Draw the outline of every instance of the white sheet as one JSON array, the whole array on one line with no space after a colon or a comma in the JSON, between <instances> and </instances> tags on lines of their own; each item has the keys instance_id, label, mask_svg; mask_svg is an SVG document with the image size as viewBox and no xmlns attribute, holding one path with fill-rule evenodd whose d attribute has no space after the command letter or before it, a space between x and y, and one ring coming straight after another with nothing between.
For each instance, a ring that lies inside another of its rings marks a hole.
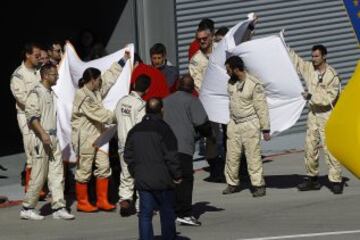
<instances>
[{"instance_id":1,"label":"white sheet","mask_svg":"<svg viewBox=\"0 0 360 240\"><path fill-rule=\"evenodd\" d=\"M57 97L57 108L58 120L57 127L58 129L57 134L63 154L63 159L72 162L76 162L76 157L71 145L71 126L70 122L73 103L75 93L78 88L78 81L82 76L84 70L89 67L95 67L102 71L102 72L110 67L112 63L119 60L124 54L127 49L131 54L131 61L128 61L119 77L103 101L104 107L110 110L114 110L119 99L124 96L129 92L131 74L132 72L134 48L133 44L130 44L125 48L105 57L88 62L84 62L79 59L73 46L68 42L65 47L65 53L59 69L59 78L57 84L53 89ZM101 148L104 152L108 152L108 143Z\"/></svg>"},{"instance_id":2,"label":"white sheet","mask_svg":"<svg viewBox=\"0 0 360 240\"><path fill-rule=\"evenodd\" d=\"M239 28L243 28L248 25L248 21L243 21L231 29L225 37L218 45L210 57L209 64L204 76L202 87L200 93L200 98L211 121L226 124L229 122L229 100L227 90L227 84L229 77L226 72L225 65L226 58L232 55L236 55L242 58L249 73L255 75L264 83L269 109L271 128L272 134L281 132L293 126L299 118L306 102L301 95L303 89L300 80L290 59L284 42L280 35L276 35L264 38L244 42L236 46L234 39L234 32Z\"/></svg>"}]
</instances>

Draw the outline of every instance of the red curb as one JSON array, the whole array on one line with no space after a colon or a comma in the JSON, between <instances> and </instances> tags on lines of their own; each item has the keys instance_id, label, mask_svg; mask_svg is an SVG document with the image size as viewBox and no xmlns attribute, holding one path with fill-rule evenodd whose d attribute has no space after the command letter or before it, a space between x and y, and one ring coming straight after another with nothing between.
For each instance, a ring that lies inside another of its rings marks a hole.
<instances>
[{"instance_id":1,"label":"red curb","mask_svg":"<svg viewBox=\"0 0 360 240\"><path fill-rule=\"evenodd\" d=\"M16 200L12 201L7 201L4 203L0 204L0 208L5 208L10 207L17 206L22 204L22 200Z\"/></svg>"}]
</instances>

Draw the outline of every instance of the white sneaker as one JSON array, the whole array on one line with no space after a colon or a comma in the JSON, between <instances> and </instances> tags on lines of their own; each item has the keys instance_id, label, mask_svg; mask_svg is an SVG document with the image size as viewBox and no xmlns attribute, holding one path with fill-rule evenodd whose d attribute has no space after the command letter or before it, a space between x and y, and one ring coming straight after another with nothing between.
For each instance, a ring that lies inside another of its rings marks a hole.
<instances>
[{"instance_id":1,"label":"white sneaker","mask_svg":"<svg viewBox=\"0 0 360 240\"><path fill-rule=\"evenodd\" d=\"M201 226L201 222L198 221L195 217L191 216L189 217L178 217L176 218L176 222L180 223L181 225L196 226Z\"/></svg>"},{"instance_id":2,"label":"white sneaker","mask_svg":"<svg viewBox=\"0 0 360 240\"><path fill-rule=\"evenodd\" d=\"M34 209L30 209L26 210L27 209L22 209L20 213L21 220L22 219L29 220L43 220L44 218L44 216L38 214Z\"/></svg>"},{"instance_id":3,"label":"white sneaker","mask_svg":"<svg viewBox=\"0 0 360 240\"><path fill-rule=\"evenodd\" d=\"M62 208L58 210L54 212L53 211L52 217L53 215L53 219L58 219L71 220L75 219L75 216L69 213L65 208Z\"/></svg>"}]
</instances>

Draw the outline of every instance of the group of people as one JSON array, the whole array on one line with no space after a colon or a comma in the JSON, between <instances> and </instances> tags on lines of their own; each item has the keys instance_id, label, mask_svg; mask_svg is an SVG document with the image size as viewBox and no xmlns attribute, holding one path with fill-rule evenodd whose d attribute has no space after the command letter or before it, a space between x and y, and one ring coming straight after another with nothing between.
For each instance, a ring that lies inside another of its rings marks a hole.
<instances>
[{"instance_id":1,"label":"group of people","mask_svg":"<svg viewBox=\"0 0 360 240\"><path fill-rule=\"evenodd\" d=\"M242 152L246 157L247 167L252 187L252 197L266 196L266 186L262 164L260 143L262 138L266 141L270 140L270 121L265 89L261 81L246 71L246 67L240 56L231 56L224 62L229 78L228 84L230 123L223 125L209 121L206 111L197 96L212 52L216 47L216 42L227 33L227 28L221 28L215 33L213 20L203 19L198 26L194 40L189 49L189 73L180 77L177 68L167 63L165 45L157 43L150 49L151 65L145 65L135 53L130 93L119 100L114 111L105 109L102 101L131 57L129 51L102 74L98 68L87 68L79 81L73 104L71 120L72 132L72 146L78 158L75 173L76 186L77 210L82 212L111 211L117 207L108 201L109 178L112 174L108 155L92 145L105 130L107 124L117 124L117 135L121 170L119 192L120 213L123 217L138 213L140 239L153 239L152 218L155 210L160 212L163 239L176 239L175 222L187 225L200 226L201 224L192 214L192 197L194 184L193 161L196 139L206 138L206 158L210 167L210 178L215 181L225 181L227 185L222 194L232 194L240 191L239 169ZM11 89L16 101L18 121L23 137L26 156L26 171L27 181L23 206L19 216L24 219L40 220L45 218L34 210L47 180L51 197L54 219L75 219L65 207L64 193L64 171L59 142L56 136L56 97L52 89L58 78L57 67L61 58L61 44L54 43L46 52L51 59L41 62L42 48L34 43L26 45L22 64L14 72L11 79ZM289 55L296 69L304 78L307 90L302 95L309 103L308 126L305 143L305 165L307 176L298 187L299 191L318 190L321 186L318 181L319 147L323 143L326 162L329 167L329 180L332 184L332 193L341 194L343 189L340 163L326 149L324 126L340 94L340 80L334 69L326 63L327 50L322 44L312 47L312 62L306 62L289 48ZM226 131L226 156L224 161L217 148L220 131ZM88 186L92 174L96 179L96 204L92 205L88 196ZM247 30L250 37L256 22L252 22Z\"/></svg>"}]
</instances>

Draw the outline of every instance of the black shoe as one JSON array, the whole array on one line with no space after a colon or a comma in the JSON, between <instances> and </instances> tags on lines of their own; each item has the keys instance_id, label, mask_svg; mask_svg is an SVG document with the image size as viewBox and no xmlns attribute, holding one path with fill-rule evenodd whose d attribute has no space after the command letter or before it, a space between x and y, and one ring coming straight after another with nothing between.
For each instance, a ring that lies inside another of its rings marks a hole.
<instances>
[{"instance_id":1,"label":"black shoe","mask_svg":"<svg viewBox=\"0 0 360 240\"><path fill-rule=\"evenodd\" d=\"M255 197L262 197L266 195L266 188L265 186L262 186L258 187L254 187L254 189L252 193L252 196Z\"/></svg>"},{"instance_id":2,"label":"black shoe","mask_svg":"<svg viewBox=\"0 0 360 240\"><path fill-rule=\"evenodd\" d=\"M208 182L217 183L226 183L226 181L225 176L211 176L210 174L210 176L204 179L204 181Z\"/></svg>"},{"instance_id":3,"label":"black shoe","mask_svg":"<svg viewBox=\"0 0 360 240\"><path fill-rule=\"evenodd\" d=\"M119 202L120 208L120 214L122 217L126 217L130 216L134 214L136 214L136 210L132 201L128 200L123 200Z\"/></svg>"},{"instance_id":4,"label":"black shoe","mask_svg":"<svg viewBox=\"0 0 360 240\"><path fill-rule=\"evenodd\" d=\"M297 185L298 190L301 191L319 190L321 189L321 185L318 181L317 177L305 177L303 182Z\"/></svg>"},{"instance_id":5,"label":"black shoe","mask_svg":"<svg viewBox=\"0 0 360 240\"><path fill-rule=\"evenodd\" d=\"M224 174L224 162L220 156L217 157L212 159L207 159L207 161L209 165L209 173L210 173L209 177L205 178L204 181L218 183L226 183L226 180Z\"/></svg>"},{"instance_id":6,"label":"black shoe","mask_svg":"<svg viewBox=\"0 0 360 240\"><path fill-rule=\"evenodd\" d=\"M210 167L210 172L209 170L210 175L204 179L204 181L209 182L216 182L216 176L215 176L213 171L212 171Z\"/></svg>"},{"instance_id":7,"label":"black shoe","mask_svg":"<svg viewBox=\"0 0 360 240\"><path fill-rule=\"evenodd\" d=\"M234 193L239 192L240 192L240 188L239 186L235 186L229 185L223 190L222 194L225 195Z\"/></svg>"},{"instance_id":8,"label":"black shoe","mask_svg":"<svg viewBox=\"0 0 360 240\"><path fill-rule=\"evenodd\" d=\"M343 184L340 182L333 182L331 183L332 185L331 189L334 194L342 194L343 192Z\"/></svg>"}]
</instances>

